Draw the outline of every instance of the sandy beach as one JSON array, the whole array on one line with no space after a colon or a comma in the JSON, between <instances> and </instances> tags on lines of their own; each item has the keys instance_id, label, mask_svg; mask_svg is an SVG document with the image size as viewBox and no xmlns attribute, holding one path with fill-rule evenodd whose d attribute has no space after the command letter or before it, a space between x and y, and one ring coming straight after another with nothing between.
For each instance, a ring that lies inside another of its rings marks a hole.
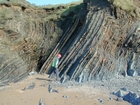
<instances>
[{"instance_id":1,"label":"sandy beach","mask_svg":"<svg viewBox=\"0 0 140 105\"><path fill-rule=\"evenodd\" d=\"M48 79L48 75L47 74L43 75L37 74L38 75L30 76L29 76L25 79L19 82L15 83L11 83L7 86L0 87L0 105L39 105L40 100L42 100L42 103L45 105L86 105L131 105L131 104L125 101L118 101L116 96L110 94L110 91L105 89L99 89L95 87L85 85L77 86L73 84L72 83L69 87L63 86L60 85L62 84L58 82L60 81L52 81ZM50 92L48 91L48 87L52 82L53 84L53 89L57 91L54 92ZM29 88L33 83L34 85L34 87L33 88ZM56 82L56 86L54 85Z\"/></svg>"}]
</instances>

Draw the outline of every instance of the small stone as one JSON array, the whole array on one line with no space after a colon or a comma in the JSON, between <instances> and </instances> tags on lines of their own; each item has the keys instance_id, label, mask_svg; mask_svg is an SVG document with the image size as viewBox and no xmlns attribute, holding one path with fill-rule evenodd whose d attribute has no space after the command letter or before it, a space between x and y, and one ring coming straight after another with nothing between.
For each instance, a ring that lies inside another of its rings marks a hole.
<instances>
[{"instance_id":1,"label":"small stone","mask_svg":"<svg viewBox=\"0 0 140 105\"><path fill-rule=\"evenodd\" d=\"M53 92L59 93L59 91L54 89L53 88Z\"/></svg>"},{"instance_id":2,"label":"small stone","mask_svg":"<svg viewBox=\"0 0 140 105\"><path fill-rule=\"evenodd\" d=\"M40 98L39 105L44 105L43 100L42 102L42 98L41 100Z\"/></svg>"},{"instance_id":3,"label":"small stone","mask_svg":"<svg viewBox=\"0 0 140 105\"><path fill-rule=\"evenodd\" d=\"M71 88L71 86L67 86L67 88Z\"/></svg>"},{"instance_id":4,"label":"small stone","mask_svg":"<svg viewBox=\"0 0 140 105\"><path fill-rule=\"evenodd\" d=\"M109 99L112 100L114 99L110 97Z\"/></svg>"},{"instance_id":5,"label":"small stone","mask_svg":"<svg viewBox=\"0 0 140 105\"><path fill-rule=\"evenodd\" d=\"M105 86L103 83L101 86Z\"/></svg>"},{"instance_id":6,"label":"small stone","mask_svg":"<svg viewBox=\"0 0 140 105\"><path fill-rule=\"evenodd\" d=\"M29 73L30 76L38 74L37 73L33 71Z\"/></svg>"},{"instance_id":7,"label":"small stone","mask_svg":"<svg viewBox=\"0 0 140 105\"><path fill-rule=\"evenodd\" d=\"M64 98L69 98L69 96L63 95L65 96L61 96Z\"/></svg>"},{"instance_id":8,"label":"small stone","mask_svg":"<svg viewBox=\"0 0 140 105\"><path fill-rule=\"evenodd\" d=\"M120 89L117 93L116 91L116 95L119 97L123 97L123 93Z\"/></svg>"},{"instance_id":9,"label":"small stone","mask_svg":"<svg viewBox=\"0 0 140 105\"><path fill-rule=\"evenodd\" d=\"M101 102L99 103L104 103L104 102L101 98L97 99Z\"/></svg>"},{"instance_id":10,"label":"small stone","mask_svg":"<svg viewBox=\"0 0 140 105\"><path fill-rule=\"evenodd\" d=\"M136 75L136 73L133 69L129 69L128 71L127 69L127 73L129 76L133 76L132 77Z\"/></svg>"},{"instance_id":11,"label":"small stone","mask_svg":"<svg viewBox=\"0 0 140 105\"><path fill-rule=\"evenodd\" d=\"M109 94L116 95L116 93L114 92L112 92Z\"/></svg>"},{"instance_id":12,"label":"small stone","mask_svg":"<svg viewBox=\"0 0 140 105\"><path fill-rule=\"evenodd\" d=\"M118 101L123 101L123 98L122 97L118 97L117 100Z\"/></svg>"},{"instance_id":13,"label":"small stone","mask_svg":"<svg viewBox=\"0 0 140 105\"><path fill-rule=\"evenodd\" d=\"M125 88L121 88L121 90L126 91L128 91L128 89L124 87Z\"/></svg>"},{"instance_id":14,"label":"small stone","mask_svg":"<svg viewBox=\"0 0 140 105\"><path fill-rule=\"evenodd\" d=\"M26 90L30 90L34 88L35 87L35 83L31 83L31 84L23 89L25 91Z\"/></svg>"},{"instance_id":15,"label":"small stone","mask_svg":"<svg viewBox=\"0 0 140 105\"><path fill-rule=\"evenodd\" d=\"M48 87L49 94L50 93L54 92L53 91L52 87L51 86L50 84Z\"/></svg>"}]
</instances>

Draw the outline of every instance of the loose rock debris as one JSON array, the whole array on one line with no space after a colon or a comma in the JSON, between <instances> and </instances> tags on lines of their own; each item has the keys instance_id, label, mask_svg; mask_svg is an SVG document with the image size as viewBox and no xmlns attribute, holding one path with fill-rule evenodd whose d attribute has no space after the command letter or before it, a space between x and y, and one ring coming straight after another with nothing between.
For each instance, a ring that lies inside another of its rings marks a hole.
<instances>
[{"instance_id":1,"label":"loose rock debris","mask_svg":"<svg viewBox=\"0 0 140 105\"><path fill-rule=\"evenodd\" d=\"M35 83L31 83L31 84L23 89L25 91L26 90L30 90L34 88L35 87Z\"/></svg>"}]
</instances>

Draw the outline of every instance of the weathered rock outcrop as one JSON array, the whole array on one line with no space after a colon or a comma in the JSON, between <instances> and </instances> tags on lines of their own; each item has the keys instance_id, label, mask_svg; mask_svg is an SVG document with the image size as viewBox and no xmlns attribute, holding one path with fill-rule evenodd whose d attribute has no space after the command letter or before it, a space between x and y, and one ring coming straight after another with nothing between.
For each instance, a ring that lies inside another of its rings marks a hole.
<instances>
[{"instance_id":1,"label":"weathered rock outcrop","mask_svg":"<svg viewBox=\"0 0 140 105\"><path fill-rule=\"evenodd\" d=\"M33 8L29 7L24 7L8 4L1 4L0 9L0 80L4 80L8 79L10 81L16 81L21 78L27 76L30 71L35 71L39 69L42 63L55 46L55 45L59 39L63 32L61 22L59 21L52 21L54 20L49 21L45 18L52 13L48 10L44 9ZM67 28L64 24L62 25Z\"/></svg>"},{"instance_id":2,"label":"weathered rock outcrop","mask_svg":"<svg viewBox=\"0 0 140 105\"><path fill-rule=\"evenodd\" d=\"M74 11L70 13L68 19L66 15L61 18L66 18L65 21L54 21L51 18L50 21L45 21L46 17L55 9L35 9L28 7L21 6L23 7L2 4L0 7L0 11L6 11L0 16L1 20L0 31L0 80L7 80L16 81L20 78L28 74L28 72L37 70L41 73L49 73L51 63L54 57L58 53L62 53L63 57L60 61L60 74L62 81L69 80L73 79L81 82L87 81L95 79L99 80L104 79L109 79L113 77L117 77L118 75L131 76L140 75L140 21L133 15L129 14L125 11L118 7L115 7L106 0L84 0L84 4L80 9L80 11L76 16ZM72 22L70 17L74 17L73 18Z\"/></svg>"},{"instance_id":3,"label":"weathered rock outcrop","mask_svg":"<svg viewBox=\"0 0 140 105\"><path fill-rule=\"evenodd\" d=\"M62 53L63 56L61 60L60 67L61 72L60 72L62 80L64 81L68 79L73 79L78 81L81 82L89 80L97 79L98 80L105 79L109 79L113 77L117 77L118 75L131 76L140 75L140 56L139 58L140 50L140 21L120 8L117 8L111 5L108 1L104 0L99 0L101 1L95 0L87 0L83 1L87 4L88 14L87 12L86 18L84 22L80 28L78 22L77 24L78 18L75 22L72 27L67 34L67 35L71 36L67 39L66 45L64 42L60 42L56 48L52 53L51 55L44 64L40 72L47 72L50 66L50 63L55 55L59 52ZM75 30L72 33L71 32L70 34L71 30ZM77 27L74 26L77 25Z\"/></svg>"}]
</instances>

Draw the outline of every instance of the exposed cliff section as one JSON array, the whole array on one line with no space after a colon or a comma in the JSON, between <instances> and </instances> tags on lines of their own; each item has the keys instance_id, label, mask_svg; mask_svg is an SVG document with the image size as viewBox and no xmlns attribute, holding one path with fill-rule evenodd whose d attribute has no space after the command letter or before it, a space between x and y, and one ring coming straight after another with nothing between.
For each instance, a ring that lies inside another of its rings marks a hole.
<instances>
[{"instance_id":1,"label":"exposed cliff section","mask_svg":"<svg viewBox=\"0 0 140 105\"><path fill-rule=\"evenodd\" d=\"M68 34L70 36L65 45L63 46L63 42L60 42L61 46L61 48L58 43L58 45L44 64L40 72L45 72L49 70L50 64L47 62L51 62L53 58L58 52L62 53L63 57L62 57L59 69L61 70L60 75L61 73L62 82L66 81L67 80L73 80L73 79L80 82L88 81L96 79L97 80L109 79L113 77L118 77L118 75L128 76L133 76L140 75L140 22L138 16L128 12L120 7L116 7L106 0L84 0L84 3L87 4L87 8L88 12L86 16L86 21L84 21L81 27L77 29L75 25L79 27L77 23L78 19L78 17L70 31L71 32L71 30L76 30L71 33ZM139 3L139 1L136 2ZM55 50L58 49L57 51Z\"/></svg>"},{"instance_id":2,"label":"exposed cliff section","mask_svg":"<svg viewBox=\"0 0 140 105\"><path fill-rule=\"evenodd\" d=\"M96 80L109 79L113 77L117 77L119 75L128 76L126 75L133 76L140 75L140 31L139 10L139 0L134 0L134 4L137 8L132 9L132 11L129 11L123 8L119 5L114 5L115 0L111 0L110 2L106 0L84 0L84 3L73 8L66 10L65 6L59 6L55 8L36 8L25 5L13 5L9 3L2 3L0 7L0 60L0 80L4 80L17 81L21 78L26 76L30 71L38 71L41 73L50 73L50 69L51 63L53 59L57 53L62 53L63 56L60 61L60 66L59 66L62 83L67 80L75 80L81 82L88 81L96 79ZM63 10L63 13L60 15L59 10ZM53 16L57 13L59 16Z\"/></svg>"},{"instance_id":3,"label":"exposed cliff section","mask_svg":"<svg viewBox=\"0 0 140 105\"><path fill-rule=\"evenodd\" d=\"M61 19L55 16L56 12L65 11L67 9L63 6L58 6L54 8L43 8L31 7L27 2L26 5L22 4L22 5L13 4L9 1L6 2L0 4L0 80L15 81L17 81L22 78L28 75L29 72L34 71L38 71L39 69L42 65L44 61L50 53L52 51L62 35L68 27L72 24L72 20L75 19L70 17L69 15L69 20L68 18L64 16Z\"/></svg>"}]
</instances>

